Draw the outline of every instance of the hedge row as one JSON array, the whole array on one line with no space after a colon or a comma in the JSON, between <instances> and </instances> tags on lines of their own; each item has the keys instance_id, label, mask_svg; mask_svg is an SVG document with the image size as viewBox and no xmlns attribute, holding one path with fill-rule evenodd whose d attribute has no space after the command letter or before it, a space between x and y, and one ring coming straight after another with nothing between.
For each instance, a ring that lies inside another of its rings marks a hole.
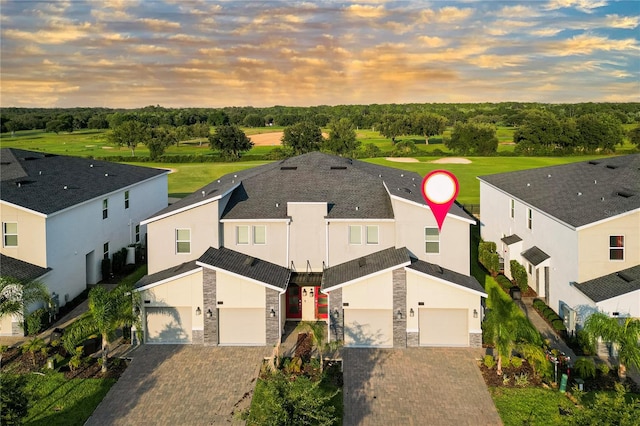
<instances>
[{"instance_id":1,"label":"hedge row","mask_svg":"<svg viewBox=\"0 0 640 426\"><path fill-rule=\"evenodd\" d=\"M539 299L534 299L533 304L534 308L538 311L557 332L566 332L566 327L562 319L557 315L555 311L548 306L546 304L543 300Z\"/></svg>"},{"instance_id":2,"label":"hedge row","mask_svg":"<svg viewBox=\"0 0 640 426\"><path fill-rule=\"evenodd\" d=\"M478 260L494 277L499 271L500 266L499 261L499 256L496 250L496 244L493 242L485 242L483 241L479 243L478 252Z\"/></svg>"}]
</instances>

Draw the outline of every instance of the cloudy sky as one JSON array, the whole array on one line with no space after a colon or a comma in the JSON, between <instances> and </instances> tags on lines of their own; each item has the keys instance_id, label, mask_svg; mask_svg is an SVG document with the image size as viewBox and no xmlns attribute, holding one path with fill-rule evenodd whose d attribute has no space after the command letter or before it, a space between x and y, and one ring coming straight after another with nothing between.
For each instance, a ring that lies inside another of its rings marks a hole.
<instances>
[{"instance_id":1,"label":"cloudy sky","mask_svg":"<svg viewBox=\"0 0 640 426\"><path fill-rule=\"evenodd\" d=\"M483 1L427 1L295 2L176 0L71 0L64 1L0 0L1 52L1 106L71 107L76 106L136 107L159 104L166 107L201 107L290 105L294 106L387 103L535 101L539 102L640 101L640 1L590 0Z\"/></svg>"}]
</instances>

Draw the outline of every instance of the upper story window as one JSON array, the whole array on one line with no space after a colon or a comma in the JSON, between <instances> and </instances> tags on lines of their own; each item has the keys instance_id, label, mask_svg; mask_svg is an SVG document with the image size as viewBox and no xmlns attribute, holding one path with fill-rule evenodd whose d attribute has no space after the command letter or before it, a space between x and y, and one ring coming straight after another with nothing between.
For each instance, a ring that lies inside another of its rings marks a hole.
<instances>
[{"instance_id":1,"label":"upper story window","mask_svg":"<svg viewBox=\"0 0 640 426\"><path fill-rule=\"evenodd\" d=\"M258 225L260 226L253 226L253 243L257 245L262 245L266 244L266 226L262 225Z\"/></svg>"},{"instance_id":2,"label":"upper story window","mask_svg":"<svg viewBox=\"0 0 640 426\"><path fill-rule=\"evenodd\" d=\"M374 245L379 243L378 234L378 226L371 225L371 226L367 225L369 226L366 226L366 244L370 244Z\"/></svg>"},{"instance_id":3,"label":"upper story window","mask_svg":"<svg viewBox=\"0 0 640 426\"><path fill-rule=\"evenodd\" d=\"M532 209L528 208L527 211L527 227L528 229L532 229Z\"/></svg>"},{"instance_id":4,"label":"upper story window","mask_svg":"<svg viewBox=\"0 0 640 426\"><path fill-rule=\"evenodd\" d=\"M140 243L140 226L139 224L135 226L135 241L136 243Z\"/></svg>"},{"instance_id":5,"label":"upper story window","mask_svg":"<svg viewBox=\"0 0 640 426\"><path fill-rule=\"evenodd\" d=\"M3 222L3 243L5 247L16 247L18 244L18 224L15 222Z\"/></svg>"},{"instance_id":6,"label":"upper story window","mask_svg":"<svg viewBox=\"0 0 640 426\"><path fill-rule=\"evenodd\" d=\"M186 253L186 254L190 253L190 229L176 229L176 253Z\"/></svg>"},{"instance_id":7,"label":"upper story window","mask_svg":"<svg viewBox=\"0 0 640 426\"><path fill-rule=\"evenodd\" d=\"M236 244L240 245L244 245L249 244L249 226L245 225L240 225L242 226L236 226Z\"/></svg>"},{"instance_id":8,"label":"upper story window","mask_svg":"<svg viewBox=\"0 0 640 426\"><path fill-rule=\"evenodd\" d=\"M609 256L610 260L624 260L624 236L619 235L617 236L609 236Z\"/></svg>"},{"instance_id":9,"label":"upper story window","mask_svg":"<svg viewBox=\"0 0 640 426\"><path fill-rule=\"evenodd\" d=\"M425 250L427 254L439 254L439 231L437 227L425 227Z\"/></svg>"},{"instance_id":10,"label":"upper story window","mask_svg":"<svg viewBox=\"0 0 640 426\"><path fill-rule=\"evenodd\" d=\"M108 217L108 199L104 199L102 203L102 215L103 219L109 218Z\"/></svg>"},{"instance_id":11,"label":"upper story window","mask_svg":"<svg viewBox=\"0 0 640 426\"><path fill-rule=\"evenodd\" d=\"M349 244L362 244L362 227L358 225L351 225L347 228L349 228Z\"/></svg>"},{"instance_id":12,"label":"upper story window","mask_svg":"<svg viewBox=\"0 0 640 426\"><path fill-rule=\"evenodd\" d=\"M103 245L103 259L109 259L110 252L109 249L109 242L105 242Z\"/></svg>"},{"instance_id":13,"label":"upper story window","mask_svg":"<svg viewBox=\"0 0 640 426\"><path fill-rule=\"evenodd\" d=\"M515 216L515 201L514 199L510 199L510 218L512 218L512 220Z\"/></svg>"},{"instance_id":14,"label":"upper story window","mask_svg":"<svg viewBox=\"0 0 640 426\"><path fill-rule=\"evenodd\" d=\"M124 196L124 201L125 209L128 209L130 204L129 195L129 191L125 191Z\"/></svg>"}]
</instances>

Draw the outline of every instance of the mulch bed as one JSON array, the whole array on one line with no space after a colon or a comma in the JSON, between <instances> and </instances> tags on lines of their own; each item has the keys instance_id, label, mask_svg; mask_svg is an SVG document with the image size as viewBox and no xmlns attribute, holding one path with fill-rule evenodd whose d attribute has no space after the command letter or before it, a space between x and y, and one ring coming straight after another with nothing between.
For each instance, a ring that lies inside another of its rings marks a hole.
<instances>
[{"instance_id":1,"label":"mulch bed","mask_svg":"<svg viewBox=\"0 0 640 426\"><path fill-rule=\"evenodd\" d=\"M525 361L523 361L521 366L517 368L512 366L507 367L503 367L503 376L497 375L495 366L491 370L485 366L483 362L479 361L479 366L485 382L489 387L507 387L511 388L515 387L519 387L516 383L515 377L524 374L527 376L528 384L527 386L542 386L542 381L536 376L534 376L532 367ZM505 375L509 380L504 380Z\"/></svg>"}]
</instances>

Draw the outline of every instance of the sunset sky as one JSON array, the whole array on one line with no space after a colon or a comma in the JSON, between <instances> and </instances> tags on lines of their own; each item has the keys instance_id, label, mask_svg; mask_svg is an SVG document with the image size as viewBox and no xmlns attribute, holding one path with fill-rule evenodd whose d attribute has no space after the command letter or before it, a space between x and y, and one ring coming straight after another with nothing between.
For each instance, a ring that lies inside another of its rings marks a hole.
<instances>
[{"instance_id":1,"label":"sunset sky","mask_svg":"<svg viewBox=\"0 0 640 426\"><path fill-rule=\"evenodd\" d=\"M68 1L0 0L1 31L0 106L47 107L99 106L132 108L158 104L165 107L288 106L389 103L537 101L550 103L571 102L640 102L640 1L588 0L486 1L429 1L295 2L175 0L74 0Z\"/></svg>"}]
</instances>

